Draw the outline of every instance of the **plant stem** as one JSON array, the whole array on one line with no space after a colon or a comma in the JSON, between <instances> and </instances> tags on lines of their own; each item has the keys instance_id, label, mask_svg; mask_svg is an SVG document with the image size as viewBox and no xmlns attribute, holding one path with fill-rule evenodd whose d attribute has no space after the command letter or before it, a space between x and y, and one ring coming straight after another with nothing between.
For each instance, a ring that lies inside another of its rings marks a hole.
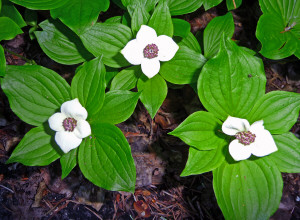
<instances>
[{"instance_id":1,"label":"plant stem","mask_svg":"<svg viewBox=\"0 0 300 220\"><path fill-rule=\"evenodd\" d=\"M36 64L34 60L27 59L27 58L10 50L6 48L4 48L4 52L5 51L9 53L20 58L30 64L35 65Z\"/></svg>"}]
</instances>

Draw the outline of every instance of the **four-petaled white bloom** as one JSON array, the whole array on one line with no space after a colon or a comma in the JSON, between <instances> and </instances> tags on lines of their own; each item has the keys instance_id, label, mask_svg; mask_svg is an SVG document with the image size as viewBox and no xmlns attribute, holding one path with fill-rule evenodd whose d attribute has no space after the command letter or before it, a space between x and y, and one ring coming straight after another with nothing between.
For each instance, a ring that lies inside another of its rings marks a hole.
<instances>
[{"instance_id":1,"label":"four-petaled white bloom","mask_svg":"<svg viewBox=\"0 0 300 220\"><path fill-rule=\"evenodd\" d=\"M81 144L83 138L84 138L91 134L91 128L89 124L86 120L88 114L85 108L80 104L77 98L76 99L69 101L63 103L61 107L61 113L56 113L51 116L48 120L50 128L56 132L55 136L55 140L58 145L64 153L66 153L73 149L77 147Z\"/></svg>"},{"instance_id":2,"label":"four-petaled white bloom","mask_svg":"<svg viewBox=\"0 0 300 220\"><path fill-rule=\"evenodd\" d=\"M250 126L249 122L245 119L238 118L229 116L223 124L222 126L222 130L225 134L236 137L236 139L232 141L229 145L229 152L233 159L237 161L244 160L250 157L252 154L258 157L262 157L270 154L278 150L273 138L269 131L264 128L263 124L263 120L257 121Z\"/></svg>"},{"instance_id":3,"label":"four-petaled white bloom","mask_svg":"<svg viewBox=\"0 0 300 220\"><path fill-rule=\"evenodd\" d=\"M136 38L128 42L125 47L121 51L121 52L127 60L130 63L134 65L141 65L142 72L149 78L151 78L156 75L159 71L160 67L160 61L168 61L172 59L176 53L179 48L179 46L175 43L171 37L164 35L157 36L156 31L152 28L143 24L140 29L137 33Z\"/></svg>"}]
</instances>

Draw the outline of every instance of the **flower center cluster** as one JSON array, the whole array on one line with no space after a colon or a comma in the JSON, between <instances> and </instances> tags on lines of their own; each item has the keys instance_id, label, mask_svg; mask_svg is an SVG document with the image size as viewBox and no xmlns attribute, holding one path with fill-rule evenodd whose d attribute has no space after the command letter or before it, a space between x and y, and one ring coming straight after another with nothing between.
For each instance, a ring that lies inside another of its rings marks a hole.
<instances>
[{"instance_id":1,"label":"flower center cluster","mask_svg":"<svg viewBox=\"0 0 300 220\"><path fill-rule=\"evenodd\" d=\"M63 122L63 126L65 130L66 131L73 132L77 125L77 121L73 118L70 117L66 118L65 118Z\"/></svg>"},{"instance_id":2,"label":"flower center cluster","mask_svg":"<svg viewBox=\"0 0 300 220\"><path fill-rule=\"evenodd\" d=\"M235 135L236 139L238 139L241 144L245 145L249 145L255 141L256 135L252 133L249 131L245 131L243 132L239 132Z\"/></svg>"},{"instance_id":3,"label":"flower center cluster","mask_svg":"<svg viewBox=\"0 0 300 220\"><path fill-rule=\"evenodd\" d=\"M150 59L154 58L158 56L158 52L159 50L156 44L148 44L144 49L143 51L144 57Z\"/></svg>"}]
</instances>

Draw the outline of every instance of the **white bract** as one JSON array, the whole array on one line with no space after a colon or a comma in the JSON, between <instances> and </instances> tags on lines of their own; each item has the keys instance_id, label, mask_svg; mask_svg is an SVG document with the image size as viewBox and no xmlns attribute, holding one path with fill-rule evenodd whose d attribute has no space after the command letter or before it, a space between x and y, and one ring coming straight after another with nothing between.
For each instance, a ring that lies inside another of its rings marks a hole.
<instances>
[{"instance_id":1,"label":"white bract","mask_svg":"<svg viewBox=\"0 0 300 220\"><path fill-rule=\"evenodd\" d=\"M262 157L270 154L278 150L274 140L272 136L269 131L264 128L263 124L263 120L257 121L250 126L249 122L245 119L238 118L229 116L223 124L222 126L222 130L225 134L236 137L236 139L232 141L229 145L229 152L233 159L237 161L248 159L252 154L258 157Z\"/></svg>"},{"instance_id":2,"label":"white bract","mask_svg":"<svg viewBox=\"0 0 300 220\"><path fill-rule=\"evenodd\" d=\"M91 134L91 128L89 124L86 120L88 114L85 108L80 104L77 98L76 99L69 101L63 103L61 107L61 112L53 114L48 120L50 128L56 132L55 136L55 140L58 145L64 153L66 153L75 148L79 146L82 141L82 139L86 137Z\"/></svg>"},{"instance_id":3,"label":"white bract","mask_svg":"<svg viewBox=\"0 0 300 220\"><path fill-rule=\"evenodd\" d=\"M149 78L151 78L156 75L159 71L160 67L160 61L168 61L172 59L175 55L179 47L173 40L171 37L164 35L157 36L156 31L152 28L143 24L140 29L137 33L136 38L128 42L125 47L121 51L121 52L127 60L130 63L134 65L141 65L142 72Z\"/></svg>"}]
</instances>

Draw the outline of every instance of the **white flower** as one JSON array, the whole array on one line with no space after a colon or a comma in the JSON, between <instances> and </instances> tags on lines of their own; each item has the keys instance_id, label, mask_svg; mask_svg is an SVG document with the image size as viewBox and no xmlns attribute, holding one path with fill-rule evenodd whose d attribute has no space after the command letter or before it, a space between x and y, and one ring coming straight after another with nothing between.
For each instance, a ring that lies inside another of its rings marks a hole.
<instances>
[{"instance_id":1,"label":"white flower","mask_svg":"<svg viewBox=\"0 0 300 220\"><path fill-rule=\"evenodd\" d=\"M231 142L229 146L229 152L233 158L233 159L237 161L242 160L249 158L252 154L258 157L262 157L270 154L278 150L272 136L268 130L264 129L263 120L258 121L254 122L251 126L247 120L229 116L223 124L222 127L222 131L226 134L237 138Z\"/></svg>"},{"instance_id":2,"label":"white flower","mask_svg":"<svg viewBox=\"0 0 300 220\"><path fill-rule=\"evenodd\" d=\"M89 124L86 120L87 116L87 112L85 108L80 104L77 98L76 99L69 101L63 103L61 107L61 113L56 113L51 116L48 120L50 128L56 132L55 136L55 140L58 145L64 153L66 153L73 149L77 147L81 144L83 138L84 138L91 134L91 128Z\"/></svg>"},{"instance_id":3,"label":"white flower","mask_svg":"<svg viewBox=\"0 0 300 220\"><path fill-rule=\"evenodd\" d=\"M179 46L175 43L171 37L164 35L157 36L156 31L152 28L143 24L140 29L137 33L136 38L128 42L125 47L121 51L121 52L127 60L130 63L134 65L141 65L142 72L149 78L151 78L156 75L159 71L160 67L160 61L168 61L172 59L176 53L179 48Z\"/></svg>"}]
</instances>

